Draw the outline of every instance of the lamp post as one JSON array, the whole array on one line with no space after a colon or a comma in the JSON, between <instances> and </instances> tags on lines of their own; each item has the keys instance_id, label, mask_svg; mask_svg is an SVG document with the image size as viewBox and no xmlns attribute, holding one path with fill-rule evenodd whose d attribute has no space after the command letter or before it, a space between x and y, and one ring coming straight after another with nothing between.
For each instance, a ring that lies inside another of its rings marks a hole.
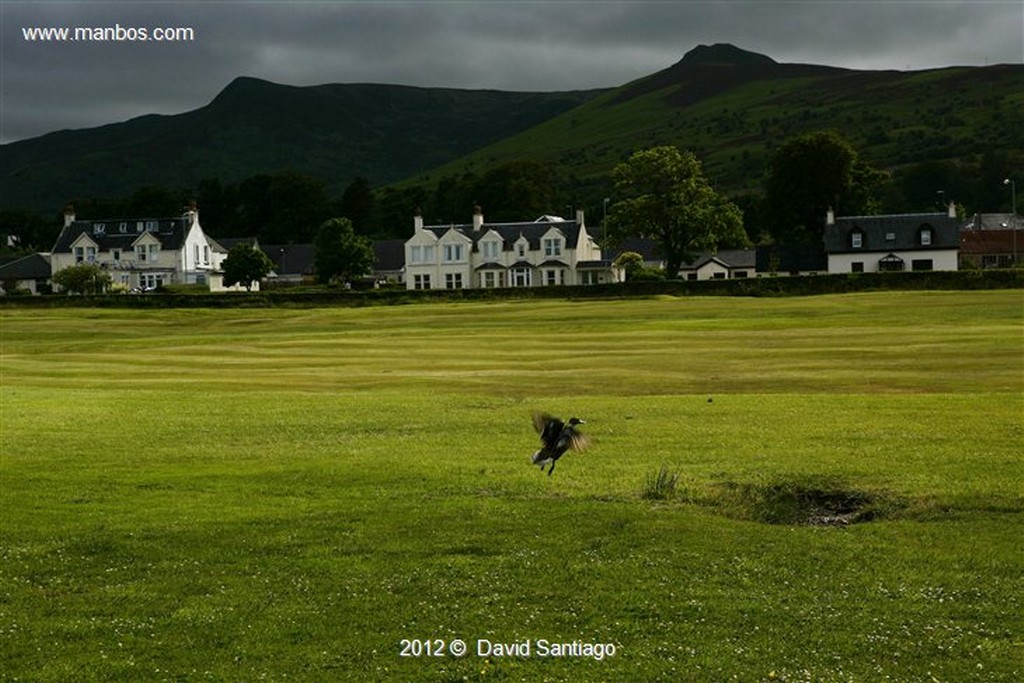
<instances>
[{"instance_id":1,"label":"lamp post","mask_svg":"<svg viewBox=\"0 0 1024 683\"><path fill-rule=\"evenodd\" d=\"M1018 222L1016 211L1016 195L1015 180L1007 178L1003 181L1004 186L1009 185L1011 188L1011 201L1012 223L1011 227L1012 231L1013 268L1017 266L1017 240L1016 236L1017 232Z\"/></svg>"}]
</instances>

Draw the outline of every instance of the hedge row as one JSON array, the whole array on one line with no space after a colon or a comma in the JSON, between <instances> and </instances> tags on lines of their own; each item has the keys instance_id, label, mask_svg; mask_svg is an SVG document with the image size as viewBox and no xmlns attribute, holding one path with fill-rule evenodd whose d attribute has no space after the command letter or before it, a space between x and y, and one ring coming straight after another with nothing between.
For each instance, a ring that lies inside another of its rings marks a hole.
<instances>
[{"instance_id":1,"label":"hedge row","mask_svg":"<svg viewBox=\"0 0 1024 683\"><path fill-rule=\"evenodd\" d=\"M669 280L585 286L411 291L402 289L383 289L364 291L329 289L318 291L290 291L286 289L248 293L157 293L138 295L0 297L0 306L49 307L72 306L142 308L215 308L300 306L304 307L390 305L444 301L478 301L540 299L624 298L636 296L804 296L871 291L904 290L954 290L1024 288L1024 270L976 270L826 275L802 277L767 277L748 279L691 281Z\"/></svg>"}]
</instances>

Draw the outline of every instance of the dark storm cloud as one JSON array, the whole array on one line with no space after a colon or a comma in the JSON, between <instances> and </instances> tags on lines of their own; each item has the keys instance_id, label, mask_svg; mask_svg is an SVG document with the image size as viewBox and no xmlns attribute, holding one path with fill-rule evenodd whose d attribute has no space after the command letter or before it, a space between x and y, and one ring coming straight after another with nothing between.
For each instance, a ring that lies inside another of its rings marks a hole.
<instances>
[{"instance_id":1,"label":"dark storm cloud","mask_svg":"<svg viewBox=\"0 0 1024 683\"><path fill-rule=\"evenodd\" d=\"M1018 0L991 2L729 2L573 2L556 0L547 2L139 2L4 2L0 7L2 46L1 137L5 142L62 128L100 125L150 113L174 114L204 105L236 76L247 75L297 85L337 82L378 82L428 86L517 90L559 90L616 86L673 64L695 45L726 42L788 62L816 63L862 69L920 69L963 64L972 65L1024 62L1024 5ZM195 40L175 43L133 42L65 43L25 41L22 29L34 27L116 27L128 28L187 27L195 31Z\"/></svg>"}]
</instances>

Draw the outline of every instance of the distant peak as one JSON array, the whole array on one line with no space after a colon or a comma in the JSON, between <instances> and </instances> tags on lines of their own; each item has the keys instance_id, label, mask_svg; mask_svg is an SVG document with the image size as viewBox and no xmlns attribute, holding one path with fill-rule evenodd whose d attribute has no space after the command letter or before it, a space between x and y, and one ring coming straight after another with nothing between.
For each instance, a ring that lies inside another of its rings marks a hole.
<instances>
[{"instance_id":1,"label":"distant peak","mask_svg":"<svg viewBox=\"0 0 1024 683\"><path fill-rule=\"evenodd\" d=\"M776 64L775 60L765 55L747 51L727 43L718 43L711 45L699 45L686 53L680 63L685 64L713 63L743 66Z\"/></svg>"}]
</instances>

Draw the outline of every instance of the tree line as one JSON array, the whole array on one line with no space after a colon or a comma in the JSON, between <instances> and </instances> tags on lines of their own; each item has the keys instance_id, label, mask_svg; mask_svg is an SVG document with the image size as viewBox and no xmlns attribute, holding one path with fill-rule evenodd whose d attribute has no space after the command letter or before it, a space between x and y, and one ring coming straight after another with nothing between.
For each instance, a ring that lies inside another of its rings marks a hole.
<instances>
[{"instance_id":1,"label":"tree line","mask_svg":"<svg viewBox=\"0 0 1024 683\"><path fill-rule=\"evenodd\" d=\"M149 186L121 199L73 198L76 214L82 218L178 215L189 200L197 201L204 230L215 237L256 237L264 244L311 243L323 222L340 217L348 218L356 235L376 239L409 237L413 213L419 208L429 224L466 223L474 205L481 205L489 222L516 221L552 213L571 218L576 208L586 208L593 231L610 240L614 221L609 221L607 236L602 229L606 216L618 215L615 233L622 235L625 206L640 210L618 171L610 177L584 180L559 176L555 166L533 160L516 160L478 175L470 172L444 177L432 185L411 184L374 188L368 178L354 177L340 196L332 196L325 182L293 170L256 175L234 184L208 178L189 191ZM979 211L1008 210L1010 201L1000 182L1012 172L1008 153L992 152L980 156L977 166L967 170L946 162L932 162L894 173L869 166L846 139L835 132L815 132L794 137L777 146L766 164L761 193L732 196L729 203L740 212L740 230L718 247L768 243L804 243L818 241L826 209L832 207L841 215L937 210L953 199ZM20 250L46 251L52 246L62 223L58 206L50 217L13 209L0 211L0 234L18 235ZM702 182L710 188L714 183L697 167Z\"/></svg>"}]
</instances>

